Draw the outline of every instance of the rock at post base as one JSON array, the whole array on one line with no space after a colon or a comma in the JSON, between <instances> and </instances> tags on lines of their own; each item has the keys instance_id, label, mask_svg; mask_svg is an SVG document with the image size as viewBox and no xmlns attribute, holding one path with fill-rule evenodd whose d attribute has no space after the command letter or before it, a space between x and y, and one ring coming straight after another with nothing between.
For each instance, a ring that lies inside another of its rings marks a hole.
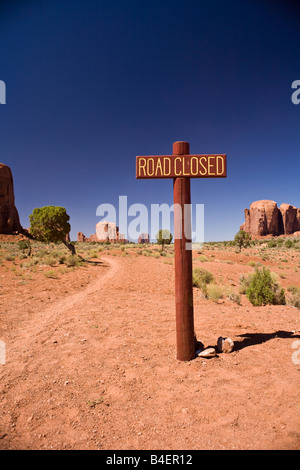
<instances>
[{"instance_id":1,"label":"rock at post base","mask_svg":"<svg viewBox=\"0 0 300 470\"><path fill-rule=\"evenodd\" d=\"M227 338L219 337L217 341L217 347L220 352L225 353L230 353L233 351L234 347L234 342L230 339L232 338Z\"/></svg>"},{"instance_id":2,"label":"rock at post base","mask_svg":"<svg viewBox=\"0 0 300 470\"><path fill-rule=\"evenodd\" d=\"M197 356L200 357L209 358L214 357L216 356L216 352L215 348L210 347L212 348L207 348L203 350L202 351L197 353Z\"/></svg>"}]
</instances>

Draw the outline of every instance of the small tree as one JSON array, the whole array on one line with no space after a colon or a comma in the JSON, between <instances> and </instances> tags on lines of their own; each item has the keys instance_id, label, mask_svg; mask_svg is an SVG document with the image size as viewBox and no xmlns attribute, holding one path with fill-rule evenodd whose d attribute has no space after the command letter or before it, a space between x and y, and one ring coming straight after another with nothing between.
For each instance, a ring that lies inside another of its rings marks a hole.
<instances>
[{"instance_id":1,"label":"small tree","mask_svg":"<svg viewBox=\"0 0 300 470\"><path fill-rule=\"evenodd\" d=\"M249 247L251 242L252 238L250 234L242 230L240 230L235 236L234 242L239 248L239 253L242 250L240 249Z\"/></svg>"},{"instance_id":2,"label":"small tree","mask_svg":"<svg viewBox=\"0 0 300 470\"><path fill-rule=\"evenodd\" d=\"M32 214L29 216L30 222L30 234L35 239L44 242L51 242L55 243L62 242L71 251L72 255L75 255L75 246L71 243L67 242L66 238L71 228L69 221L70 217L67 213L65 208L53 206L47 206L34 209Z\"/></svg>"},{"instance_id":3,"label":"small tree","mask_svg":"<svg viewBox=\"0 0 300 470\"><path fill-rule=\"evenodd\" d=\"M156 237L158 244L162 245L162 251L164 250L164 246L165 244L169 245L172 241L173 237L169 230L163 230L161 229L156 235Z\"/></svg>"}]
</instances>

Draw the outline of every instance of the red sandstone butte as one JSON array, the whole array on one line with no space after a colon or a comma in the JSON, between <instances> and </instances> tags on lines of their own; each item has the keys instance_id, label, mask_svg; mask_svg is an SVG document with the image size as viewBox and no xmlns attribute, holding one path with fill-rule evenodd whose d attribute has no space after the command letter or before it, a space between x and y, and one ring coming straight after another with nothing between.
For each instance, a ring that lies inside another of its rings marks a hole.
<instances>
[{"instance_id":1,"label":"red sandstone butte","mask_svg":"<svg viewBox=\"0 0 300 470\"><path fill-rule=\"evenodd\" d=\"M240 229L245 231L256 237L268 235L278 236L283 234L290 235L300 230L300 210L289 204L281 204L279 210L275 201L267 200L261 200L252 203L249 209L245 209L245 221L243 225L241 225Z\"/></svg>"},{"instance_id":2,"label":"red sandstone butte","mask_svg":"<svg viewBox=\"0 0 300 470\"><path fill-rule=\"evenodd\" d=\"M125 243L126 241L124 235L119 233L119 229L115 223L111 223L106 221L100 221L96 226L96 234L89 236L91 237L87 237L81 232L77 232L77 242L96 242Z\"/></svg>"},{"instance_id":3,"label":"red sandstone butte","mask_svg":"<svg viewBox=\"0 0 300 470\"><path fill-rule=\"evenodd\" d=\"M148 233L143 233L139 236L138 241L138 243L141 244L149 244L150 242L150 237Z\"/></svg>"},{"instance_id":4,"label":"red sandstone butte","mask_svg":"<svg viewBox=\"0 0 300 470\"><path fill-rule=\"evenodd\" d=\"M22 230L20 223L18 212L15 206L15 200L13 183L13 179L11 169L6 165L0 162L0 234L12 234L18 232Z\"/></svg>"},{"instance_id":5,"label":"red sandstone butte","mask_svg":"<svg viewBox=\"0 0 300 470\"><path fill-rule=\"evenodd\" d=\"M298 227L297 213L300 214L300 210L293 206L289 204L281 204L280 209L280 211L282 215L284 234L293 234L295 231L300 230L300 227Z\"/></svg>"}]
</instances>

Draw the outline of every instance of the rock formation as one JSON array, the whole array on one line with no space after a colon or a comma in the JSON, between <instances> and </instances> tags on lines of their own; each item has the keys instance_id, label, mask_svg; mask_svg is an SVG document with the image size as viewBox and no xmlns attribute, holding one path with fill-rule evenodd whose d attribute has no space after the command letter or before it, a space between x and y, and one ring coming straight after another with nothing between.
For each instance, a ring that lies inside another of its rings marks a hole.
<instances>
[{"instance_id":1,"label":"rock formation","mask_svg":"<svg viewBox=\"0 0 300 470\"><path fill-rule=\"evenodd\" d=\"M10 168L4 164L0 163L0 234L12 234L18 232L22 230L20 223L18 212L15 206L15 200L13 184L13 180L12 173Z\"/></svg>"},{"instance_id":2,"label":"rock formation","mask_svg":"<svg viewBox=\"0 0 300 470\"><path fill-rule=\"evenodd\" d=\"M245 223L239 227L240 229L245 231L256 237L268 235L278 236L283 234L290 235L300 230L300 210L289 204L281 204L279 210L276 202L269 200L261 200L252 203L249 209L245 209L244 213L245 215Z\"/></svg>"},{"instance_id":3,"label":"rock formation","mask_svg":"<svg viewBox=\"0 0 300 470\"><path fill-rule=\"evenodd\" d=\"M85 236L82 232L78 232L77 235L77 241L80 242L84 242L86 241L86 237Z\"/></svg>"},{"instance_id":4,"label":"rock formation","mask_svg":"<svg viewBox=\"0 0 300 470\"><path fill-rule=\"evenodd\" d=\"M117 226L116 225L116 224L105 221L102 221L96 224L96 231L97 239L104 242L114 240L112 241L116 241L118 238L119 231Z\"/></svg>"},{"instance_id":5,"label":"rock formation","mask_svg":"<svg viewBox=\"0 0 300 470\"><path fill-rule=\"evenodd\" d=\"M150 243L150 238L148 233L143 233L139 236L138 241L139 244L145 243L148 244Z\"/></svg>"},{"instance_id":6,"label":"rock formation","mask_svg":"<svg viewBox=\"0 0 300 470\"><path fill-rule=\"evenodd\" d=\"M113 223L105 221L100 221L96 226L96 235L91 235L88 239L82 232L78 232L77 237L77 242L92 242L90 241L99 242L106 242L108 241L112 243L116 242L120 243L121 242L126 242L124 235L119 233L119 228Z\"/></svg>"},{"instance_id":7,"label":"rock formation","mask_svg":"<svg viewBox=\"0 0 300 470\"><path fill-rule=\"evenodd\" d=\"M284 234L291 234L295 232L296 231L300 230L300 210L293 206L289 204L281 204L280 208L281 216L282 214L283 228Z\"/></svg>"}]
</instances>

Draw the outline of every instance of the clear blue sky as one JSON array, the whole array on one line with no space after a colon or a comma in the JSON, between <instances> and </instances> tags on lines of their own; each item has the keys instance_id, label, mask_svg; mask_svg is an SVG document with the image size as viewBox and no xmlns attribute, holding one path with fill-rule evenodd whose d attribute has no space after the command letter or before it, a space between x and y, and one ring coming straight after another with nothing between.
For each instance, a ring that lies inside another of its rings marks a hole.
<instances>
[{"instance_id":1,"label":"clear blue sky","mask_svg":"<svg viewBox=\"0 0 300 470\"><path fill-rule=\"evenodd\" d=\"M16 203L23 227L29 227L29 215L35 207L50 205L65 206L71 218L71 238L75 239L79 230L88 236L95 232L97 206L102 203L118 204L118 195L128 195L128 204L172 203L172 180L135 180L135 155L171 154L173 141L182 140L190 142L191 153L226 153L228 157L228 177L224 179L192 179L192 202L205 205L205 241L232 239L244 220L243 210L257 199L273 199L279 204L287 202L300 208L300 106L292 103L292 81L300 79L300 10L298 1L246 0L240 1L226 0L28 0L24 1L2 0L0 4L0 80L5 81L7 89L7 105L0 105L0 161L10 166L14 177Z\"/></svg>"}]
</instances>

